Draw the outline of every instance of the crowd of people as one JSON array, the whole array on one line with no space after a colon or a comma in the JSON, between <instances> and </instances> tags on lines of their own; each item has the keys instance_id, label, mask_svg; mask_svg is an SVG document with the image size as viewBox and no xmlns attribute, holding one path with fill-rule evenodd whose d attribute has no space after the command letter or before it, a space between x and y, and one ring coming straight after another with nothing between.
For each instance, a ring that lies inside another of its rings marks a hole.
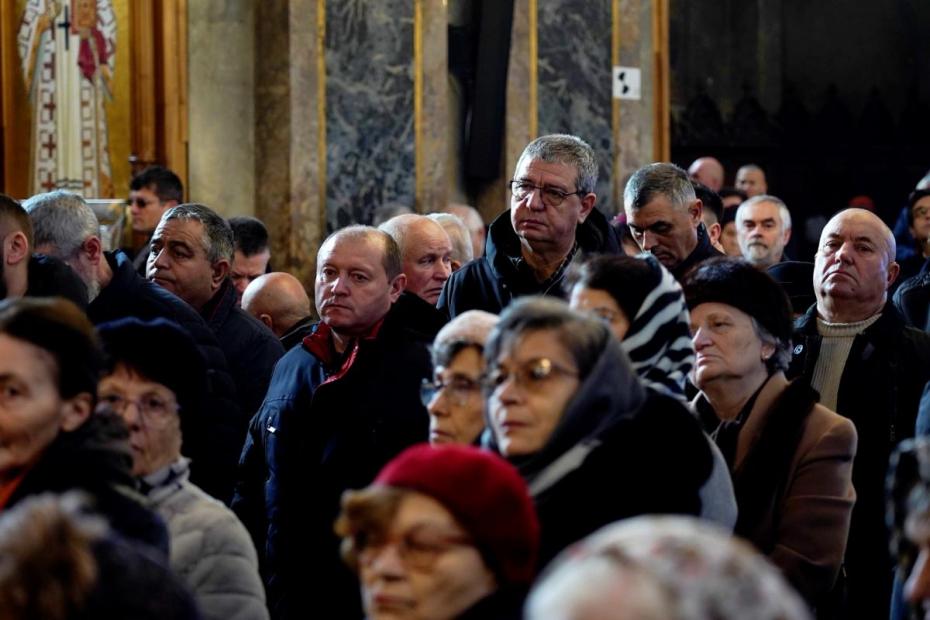
<instances>
[{"instance_id":1,"label":"crowd of people","mask_svg":"<svg viewBox=\"0 0 930 620\"><path fill-rule=\"evenodd\" d=\"M510 181L510 207L489 223L466 204L427 214L378 210L379 226L356 224L332 232L318 248L312 297L294 275L275 270L266 226L252 216L225 219L203 203L184 203L181 182L170 170L154 166L133 177L128 208L133 230L146 241L138 253L104 247L95 213L79 195L57 190L18 201L0 194L0 614L9 619L139 618L448 620L457 619L705 619L906 618L930 612L930 443L930 278L930 176L913 189L896 232L868 209L843 208L824 224L815 256L789 256L791 208L770 192L763 168L747 163L727 188L724 166L711 156L697 159L687 171L671 163L646 164L628 179L621 214L610 221L596 206L597 162L592 148L579 137L555 133L528 143Z\"/></svg>"}]
</instances>

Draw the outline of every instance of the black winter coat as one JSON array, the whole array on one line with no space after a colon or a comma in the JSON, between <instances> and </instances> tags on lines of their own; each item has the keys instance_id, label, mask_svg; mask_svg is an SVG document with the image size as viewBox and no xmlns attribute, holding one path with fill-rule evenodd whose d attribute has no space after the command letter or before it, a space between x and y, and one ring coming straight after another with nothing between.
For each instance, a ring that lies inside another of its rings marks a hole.
<instances>
[{"instance_id":1,"label":"black winter coat","mask_svg":"<svg viewBox=\"0 0 930 620\"><path fill-rule=\"evenodd\" d=\"M428 416L419 398L420 383L432 373L428 347L431 337L408 328L409 320L396 303L374 334L359 339L341 358L329 350L328 328L320 323L304 344L289 351L276 366L268 393L260 411L252 420L240 463L240 482L232 506L251 533L262 558L270 611L275 618L352 618L361 616L357 579L341 561L333 526L344 490L366 487L390 459L408 446L428 439Z\"/></svg>"},{"instance_id":2,"label":"black winter coat","mask_svg":"<svg viewBox=\"0 0 930 620\"><path fill-rule=\"evenodd\" d=\"M497 217L490 226L486 244L485 255L468 263L453 274L446 283L437 305L440 311L452 318L468 310L478 309L498 314L516 297L533 294L564 296L563 286L564 270L551 281L539 283L522 267L520 239L512 228L509 209ZM601 253L620 254L621 250L616 233L601 212L594 208L583 224L579 225L576 231L578 250L573 260L580 260L584 255Z\"/></svg>"},{"instance_id":3,"label":"black winter coat","mask_svg":"<svg viewBox=\"0 0 930 620\"><path fill-rule=\"evenodd\" d=\"M858 447L853 469L853 485L857 493L846 554L846 572L848 579L849 607L865 618L887 617L889 606L892 564L888 548L888 534L885 522L885 479L891 452L901 440L914 436L919 403L925 385L930 378L930 335L907 325L892 304L888 303L877 321L855 338L840 381L836 412L853 421L858 432ZM819 354L822 339L817 330L815 305L795 322L794 353L787 375L810 383Z\"/></svg>"},{"instance_id":4,"label":"black winter coat","mask_svg":"<svg viewBox=\"0 0 930 620\"><path fill-rule=\"evenodd\" d=\"M209 453L198 455L192 464L191 481L218 499L228 503L233 491L236 464L243 444L248 420L238 403L235 384L229 372L226 357L215 336L206 323L190 305L156 284L142 278L136 273L128 256L121 251L104 253L113 273L111 281L89 305L87 314L95 325L127 317L135 317L145 321L163 317L175 322L185 329L193 339L206 362L209 382L202 414L209 418L211 449Z\"/></svg>"}]
</instances>

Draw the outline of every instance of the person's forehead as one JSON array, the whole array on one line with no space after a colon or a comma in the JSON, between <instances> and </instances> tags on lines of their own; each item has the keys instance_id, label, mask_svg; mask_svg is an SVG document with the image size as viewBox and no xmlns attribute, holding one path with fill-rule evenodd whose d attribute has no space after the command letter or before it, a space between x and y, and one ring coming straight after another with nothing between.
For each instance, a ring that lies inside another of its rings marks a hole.
<instances>
[{"instance_id":1,"label":"person's forehead","mask_svg":"<svg viewBox=\"0 0 930 620\"><path fill-rule=\"evenodd\" d=\"M914 207L913 205L912 210L916 210L916 209L921 207L926 208L930 208L930 196L924 196L915 202Z\"/></svg>"},{"instance_id":2,"label":"person's forehead","mask_svg":"<svg viewBox=\"0 0 930 620\"><path fill-rule=\"evenodd\" d=\"M556 183L570 188L575 183L577 176L577 171L572 165L560 162L547 162L540 159L530 158L524 158L518 166L515 177L517 179L525 179L544 184Z\"/></svg>"},{"instance_id":3,"label":"person's forehead","mask_svg":"<svg viewBox=\"0 0 930 620\"><path fill-rule=\"evenodd\" d=\"M831 238L858 239L866 239L874 243L885 244L887 234L882 223L869 217L857 214L836 216L825 226L821 239Z\"/></svg>"},{"instance_id":4,"label":"person's forehead","mask_svg":"<svg viewBox=\"0 0 930 620\"><path fill-rule=\"evenodd\" d=\"M14 377L29 384L35 385L52 383L51 378L53 373L57 372L57 367L54 356L48 351L29 342L16 338L4 333L0 333L0 376L7 376Z\"/></svg>"},{"instance_id":5,"label":"person's forehead","mask_svg":"<svg viewBox=\"0 0 930 620\"><path fill-rule=\"evenodd\" d=\"M778 205L771 202L763 201L744 207L744 214L740 216L744 220L748 219L757 220L772 218L780 221L780 213Z\"/></svg>"},{"instance_id":6,"label":"person's forehead","mask_svg":"<svg viewBox=\"0 0 930 620\"><path fill-rule=\"evenodd\" d=\"M370 269L381 265L383 258L383 249L378 243L366 238L343 237L331 240L324 244L319 253L318 262L322 264L329 264L344 269L351 269L355 268Z\"/></svg>"},{"instance_id":7,"label":"person's forehead","mask_svg":"<svg viewBox=\"0 0 930 620\"><path fill-rule=\"evenodd\" d=\"M192 219L187 219L175 218L170 220L161 220L154 234L155 238L160 238L184 241L195 241L199 243L202 239L203 225L200 221Z\"/></svg>"},{"instance_id":8,"label":"person's forehead","mask_svg":"<svg viewBox=\"0 0 930 620\"><path fill-rule=\"evenodd\" d=\"M449 236L442 226L430 220L426 222L422 222L408 234L406 244L412 253L420 253L430 251L451 251L452 245Z\"/></svg>"},{"instance_id":9,"label":"person's forehead","mask_svg":"<svg viewBox=\"0 0 930 620\"><path fill-rule=\"evenodd\" d=\"M649 201L639 209L631 209L627 211L628 219L637 226L647 226L660 220L671 221L683 211L681 208L676 207L668 196L662 193L656 193L651 196Z\"/></svg>"}]
</instances>

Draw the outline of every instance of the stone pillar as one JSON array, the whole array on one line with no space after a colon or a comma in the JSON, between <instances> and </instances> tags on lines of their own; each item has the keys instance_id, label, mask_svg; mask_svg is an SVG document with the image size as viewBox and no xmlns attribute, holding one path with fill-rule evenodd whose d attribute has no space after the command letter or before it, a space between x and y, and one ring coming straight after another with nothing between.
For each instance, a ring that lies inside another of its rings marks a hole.
<instances>
[{"instance_id":1,"label":"stone pillar","mask_svg":"<svg viewBox=\"0 0 930 620\"><path fill-rule=\"evenodd\" d=\"M190 200L206 204L224 216L254 213L255 177L254 105L255 11L252 3L245 0L199 0L188 4L189 116L189 160L188 195Z\"/></svg>"},{"instance_id":2,"label":"stone pillar","mask_svg":"<svg viewBox=\"0 0 930 620\"><path fill-rule=\"evenodd\" d=\"M448 24L446 4L443 0L414 0L414 34L415 140L416 166L415 195L416 211L423 213L438 211L448 204L450 191L450 161L448 157L448 145L452 129L449 124L448 99Z\"/></svg>"}]
</instances>

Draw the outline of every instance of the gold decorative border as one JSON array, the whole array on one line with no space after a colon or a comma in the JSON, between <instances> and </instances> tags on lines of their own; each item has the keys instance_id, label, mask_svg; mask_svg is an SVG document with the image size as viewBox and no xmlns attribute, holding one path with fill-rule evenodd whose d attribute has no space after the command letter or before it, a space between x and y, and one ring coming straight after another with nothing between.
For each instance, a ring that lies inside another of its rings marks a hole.
<instances>
[{"instance_id":1,"label":"gold decorative border","mask_svg":"<svg viewBox=\"0 0 930 620\"><path fill-rule=\"evenodd\" d=\"M538 0L529 0L529 31L528 35L529 51L529 132L531 141L538 136Z\"/></svg>"},{"instance_id":2,"label":"gold decorative border","mask_svg":"<svg viewBox=\"0 0 930 620\"><path fill-rule=\"evenodd\" d=\"M423 97L424 93L423 43L423 0L414 0L414 7L414 125L415 159L415 211L420 212L424 207L422 203L423 195L425 165L423 159Z\"/></svg>"},{"instance_id":3,"label":"gold decorative border","mask_svg":"<svg viewBox=\"0 0 930 620\"><path fill-rule=\"evenodd\" d=\"M320 222L320 235L321 239L326 236L327 224L327 143L326 120L326 80L325 49L326 25L326 0L317 0L316 13L316 37L317 91L317 141L318 203Z\"/></svg>"},{"instance_id":4,"label":"gold decorative border","mask_svg":"<svg viewBox=\"0 0 930 620\"><path fill-rule=\"evenodd\" d=\"M621 147L620 139L621 115L620 100L612 95L613 85L611 85L611 112L612 146L611 186L612 202L617 212L621 211L621 180L618 173L620 169ZM621 41L620 30L620 0L611 0L611 63L610 74L613 78L613 67L620 65L620 45Z\"/></svg>"},{"instance_id":5,"label":"gold decorative border","mask_svg":"<svg viewBox=\"0 0 930 620\"><path fill-rule=\"evenodd\" d=\"M668 53L669 47L669 0L652 0L652 31L654 78L654 94L655 98L653 124L653 152L655 161L670 161L670 104L669 61Z\"/></svg>"}]
</instances>

